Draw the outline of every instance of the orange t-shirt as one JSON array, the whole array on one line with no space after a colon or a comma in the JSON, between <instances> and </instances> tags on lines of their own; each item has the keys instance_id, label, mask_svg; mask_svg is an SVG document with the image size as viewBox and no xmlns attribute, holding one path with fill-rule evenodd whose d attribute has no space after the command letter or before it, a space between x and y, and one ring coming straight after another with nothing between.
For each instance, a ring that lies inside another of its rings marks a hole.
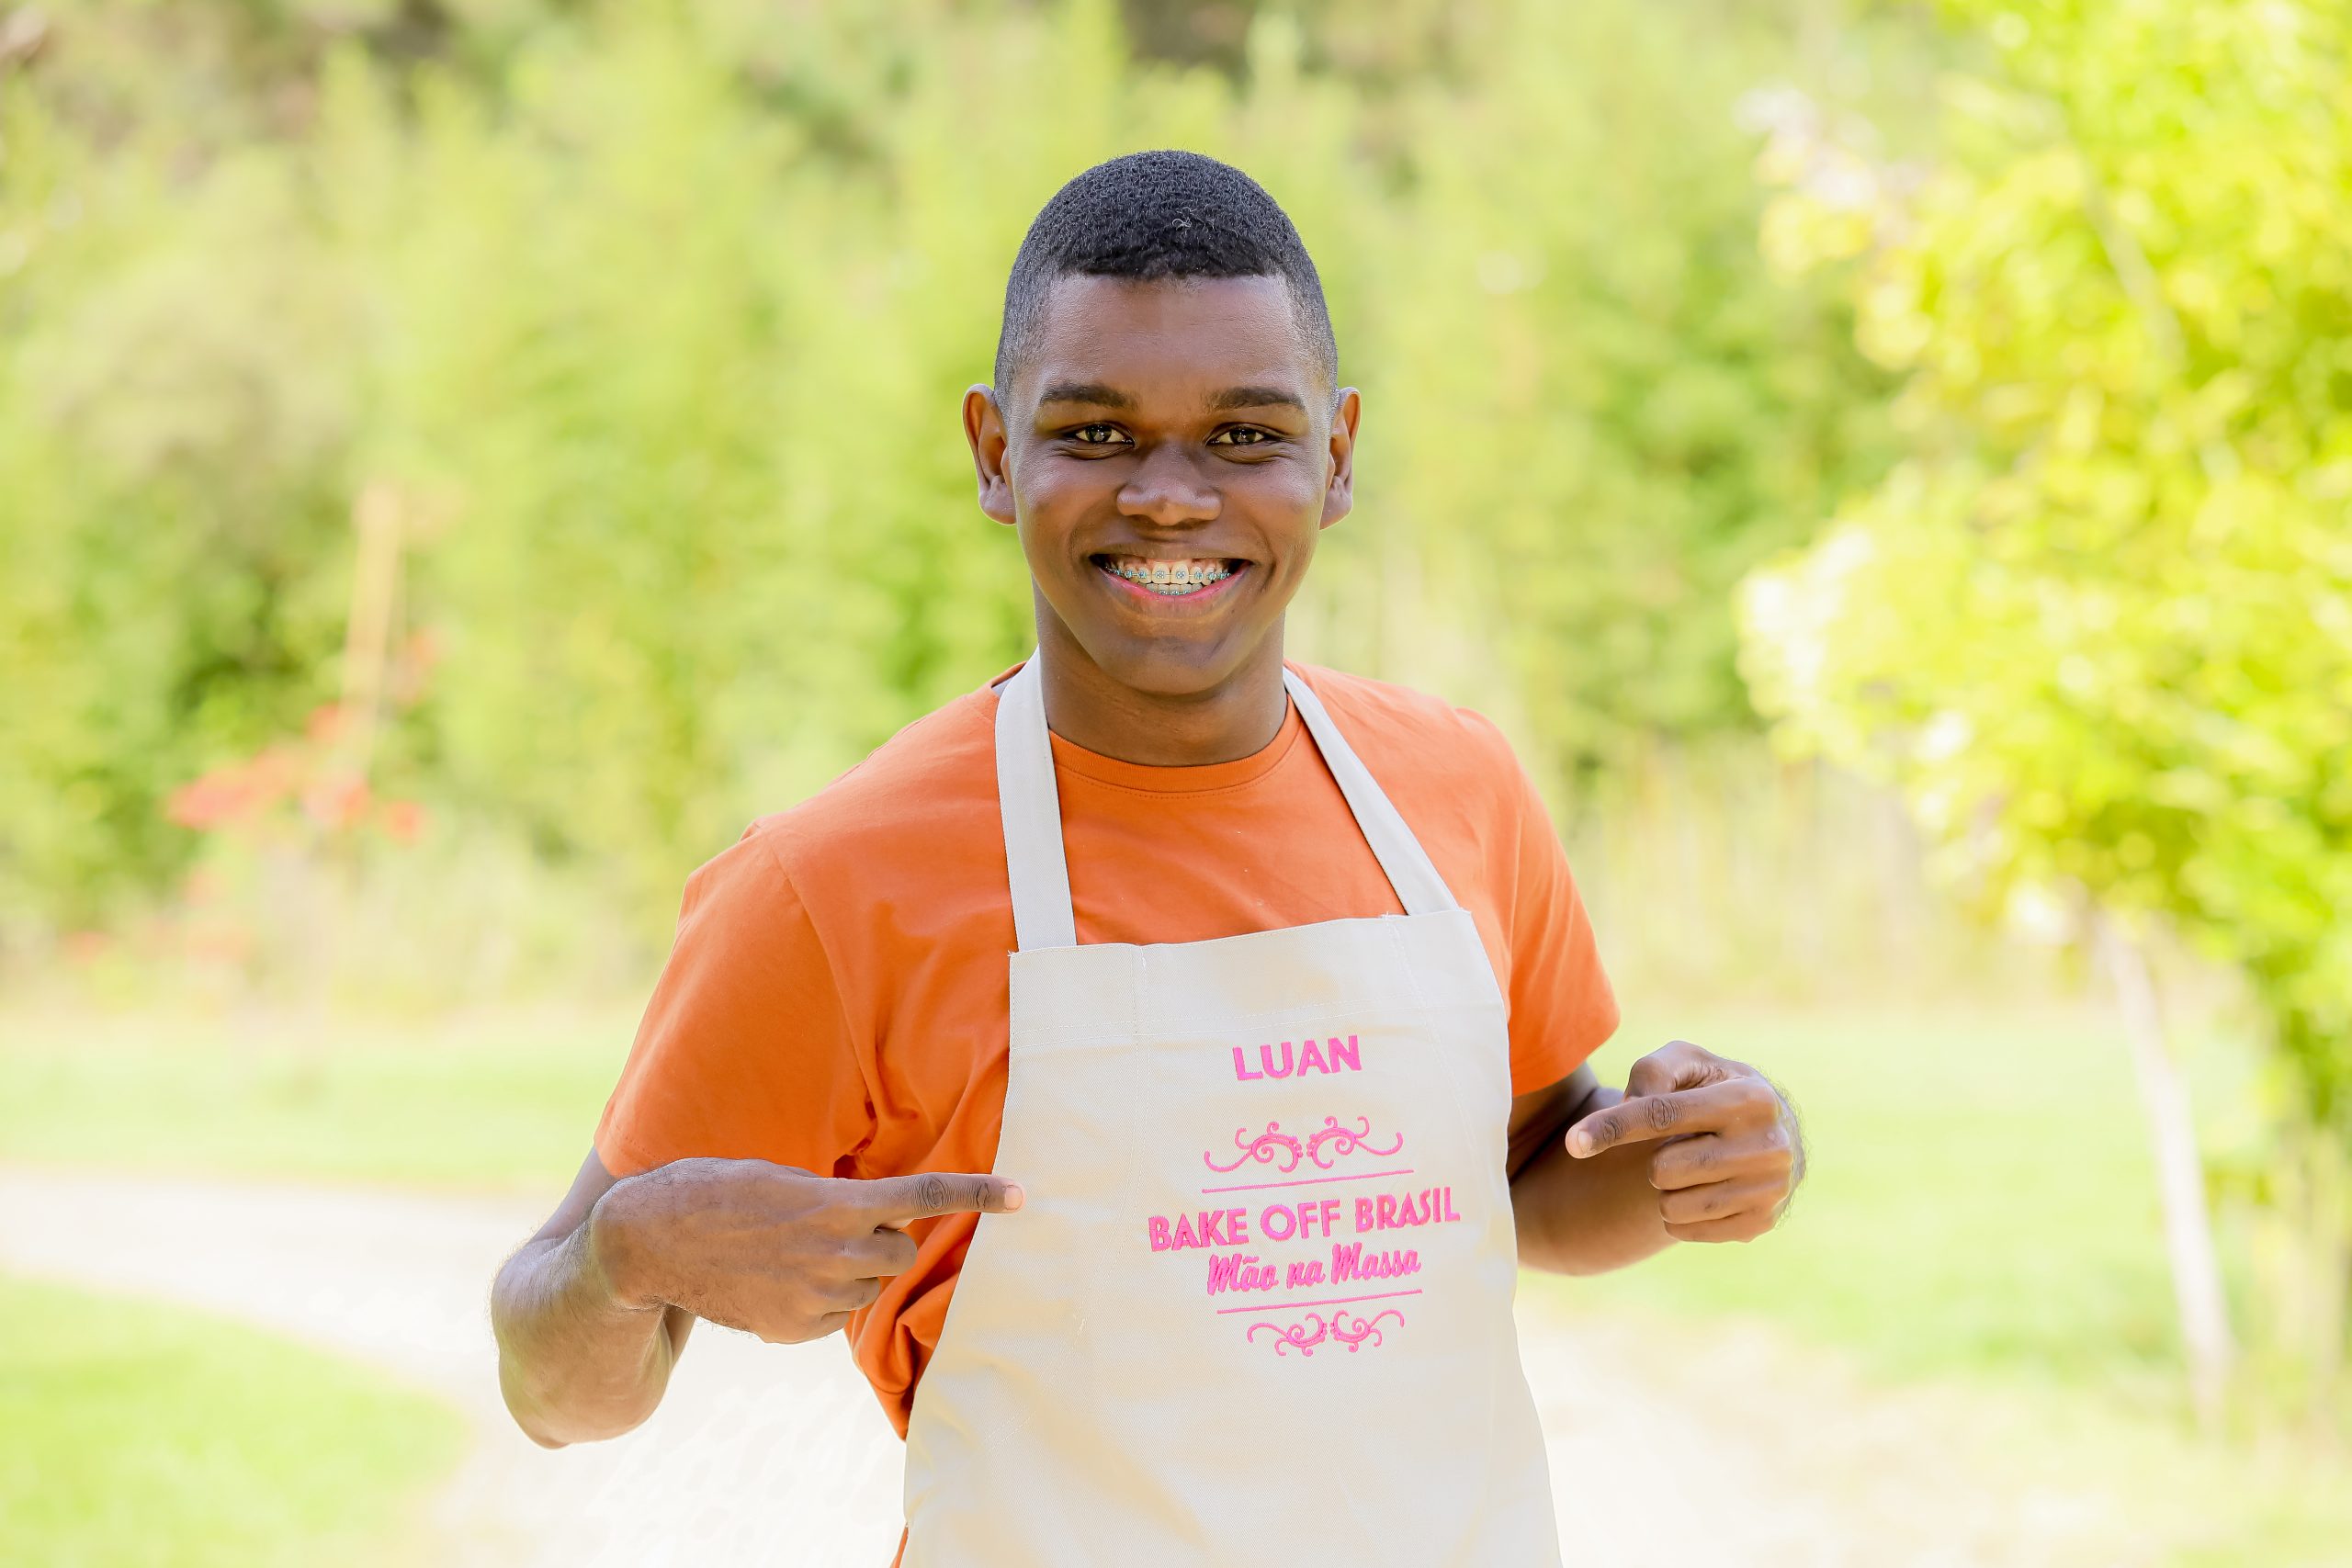
<instances>
[{"instance_id":1,"label":"orange t-shirt","mask_svg":"<svg viewBox=\"0 0 2352 1568\"><path fill-rule=\"evenodd\" d=\"M915 722L810 800L761 820L688 879L676 942L594 1140L604 1164L618 1177L688 1156L755 1157L847 1178L993 1168L1008 1070L1008 953L1015 945L994 769L995 690L984 686ZM1080 942L1184 942L1402 909L1294 705L1273 741L1247 759L1189 768L1135 765L1051 738ZM1527 1093L1565 1078L1611 1034L1619 1018L1566 856L1539 797L1500 733L1484 716L1404 688L1295 662L1476 923L1508 999L1513 1093ZM937 1338L977 1216L959 1213L910 1226L920 1258L848 1325L854 1355L902 1437L917 1381Z\"/></svg>"}]
</instances>

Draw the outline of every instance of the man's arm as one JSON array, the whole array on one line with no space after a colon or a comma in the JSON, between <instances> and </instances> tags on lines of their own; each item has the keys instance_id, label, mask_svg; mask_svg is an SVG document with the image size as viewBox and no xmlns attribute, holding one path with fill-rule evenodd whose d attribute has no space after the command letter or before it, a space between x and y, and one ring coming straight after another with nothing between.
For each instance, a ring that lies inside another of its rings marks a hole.
<instances>
[{"instance_id":1,"label":"man's arm","mask_svg":"<svg viewBox=\"0 0 2352 1568\"><path fill-rule=\"evenodd\" d=\"M507 1406L525 1433L545 1448L617 1436L640 1424L657 1406L695 1320L693 1313L658 1302L639 1305L621 1300L596 1246L594 1210L616 1180L592 1148L555 1214L502 1267L492 1289L492 1320L499 1346L501 1386Z\"/></svg>"},{"instance_id":2,"label":"man's arm","mask_svg":"<svg viewBox=\"0 0 2352 1568\"><path fill-rule=\"evenodd\" d=\"M922 1172L875 1179L837 1179L764 1160L687 1156L616 1180L593 1149L563 1203L543 1229L503 1267L492 1289L492 1316L499 1348L502 1392L520 1427L547 1448L616 1436L640 1424L658 1404L695 1316L742 1330L770 1343L797 1343L832 1334L879 1296L883 1281L911 1268L920 1249L908 1226L951 1213L1007 1213L1023 1201L1019 1184L995 1174Z\"/></svg>"},{"instance_id":3,"label":"man's arm","mask_svg":"<svg viewBox=\"0 0 2352 1568\"><path fill-rule=\"evenodd\" d=\"M1564 1144L1567 1128L1592 1111L1620 1103L1624 1092L1601 1085L1588 1064L1554 1085L1514 1098L1510 1122L1509 1166L1519 1252L1523 1265L1550 1272L1586 1276L1622 1268L1660 1251L1675 1239L1663 1227L1657 1190L1649 1182L1649 1151L1635 1144L1584 1159L1571 1157Z\"/></svg>"}]
</instances>

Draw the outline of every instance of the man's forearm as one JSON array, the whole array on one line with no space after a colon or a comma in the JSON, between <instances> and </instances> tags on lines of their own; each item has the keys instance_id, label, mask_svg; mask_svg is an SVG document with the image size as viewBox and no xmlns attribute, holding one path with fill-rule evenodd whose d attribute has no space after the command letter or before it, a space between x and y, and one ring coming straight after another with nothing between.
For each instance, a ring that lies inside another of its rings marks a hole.
<instances>
[{"instance_id":1,"label":"man's forearm","mask_svg":"<svg viewBox=\"0 0 2352 1568\"><path fill-rule=\"evenodd\" d=\"M507 1405L525 1433L547 1448L606 1438L631 1429L650 1415L662 1397L691 1315L660 1303L636 1307L620 1301L594 1252L593 1214L568 1235L534 1240L510 1258L492 1287L492 1316L500 1353L501 1385Z\"/></svg>"},{"instance_id":2,"label":"man's forearm","mask_svg":"<svg viewBox=\"0 0 2352 1568\"><path fill-rule=\"evenodd\" d=\"M1633 1143L1581 1159L1568 1155L1561 1135L1568 1124L1623 1100L1623 1091L1604 1087L1595 1089L1546 1140L1513 1178L1510 1186L1521 1262L1527 1267L1563 1274L1589 1275L1622 1268L1661 1251L1676 1239L1664 1229L1659 1193L1648 1176L1656 1145Z\"/></svg>"}]
</instances>

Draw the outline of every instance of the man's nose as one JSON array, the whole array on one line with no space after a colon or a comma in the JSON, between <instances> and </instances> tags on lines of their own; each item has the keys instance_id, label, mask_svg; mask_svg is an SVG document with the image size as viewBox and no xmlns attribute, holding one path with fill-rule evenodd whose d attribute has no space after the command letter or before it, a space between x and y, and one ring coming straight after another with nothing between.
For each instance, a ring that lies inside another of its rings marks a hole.
<instances>
[{"instance_id":1,"label":"man's nose","mask_svg":"<svg viewBox=\"0 0 2352 1568\"><path fill-rule=\"evenodd\" d=\"M1122 513L1160 526L1174 526L1214 520L1221 512L1221 494L1204 481L1193 462L1177 443L1163 443L1148 450L1116 497Z\"/></svg>"}]
</instances>

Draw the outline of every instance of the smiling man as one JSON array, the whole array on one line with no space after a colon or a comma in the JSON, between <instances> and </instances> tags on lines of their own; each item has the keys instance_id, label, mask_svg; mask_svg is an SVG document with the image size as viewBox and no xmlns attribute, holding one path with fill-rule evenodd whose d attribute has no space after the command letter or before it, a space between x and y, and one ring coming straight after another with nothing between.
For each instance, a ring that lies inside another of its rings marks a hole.
<instances>
[{"instance_id":1,"label":"smiling man","mask_svg":"<svg viewBox=\"0 0 2352 1568\"><path fill-rule=\"evenodd\" d=\"M1561 1561L1544 1453L1510 1322L1517 1267L1585 1274L1629 1265L1675 1241L1750 1240L1777 1223L1802 1169L1793 1116L1755 1068L1677 1041L1636 1061L1621 1093L1585 1065L1618 1016L1562 846L1509 745L1483 716L1399 687L1284 660L1282 623L1323 532L1349 513L1361 397L1341 384L1317 273L1285 215L1246 175L1197 154L1160 152L1114 160L1071 180L1036 219L1012 269L993 383L963 399L982 512L1015 530L1034 580L1037 652L905 730L813 799L759 822L690 879L676 945L571 1194L501 1272L492 1300L505 1397L522 1428L549 1447L626 1432L651 1413L697 1316L786 1343L840 1331L908 1445L908 1568L1228 1563L1537 1565Z\"/></svg>"}]
</instances>

